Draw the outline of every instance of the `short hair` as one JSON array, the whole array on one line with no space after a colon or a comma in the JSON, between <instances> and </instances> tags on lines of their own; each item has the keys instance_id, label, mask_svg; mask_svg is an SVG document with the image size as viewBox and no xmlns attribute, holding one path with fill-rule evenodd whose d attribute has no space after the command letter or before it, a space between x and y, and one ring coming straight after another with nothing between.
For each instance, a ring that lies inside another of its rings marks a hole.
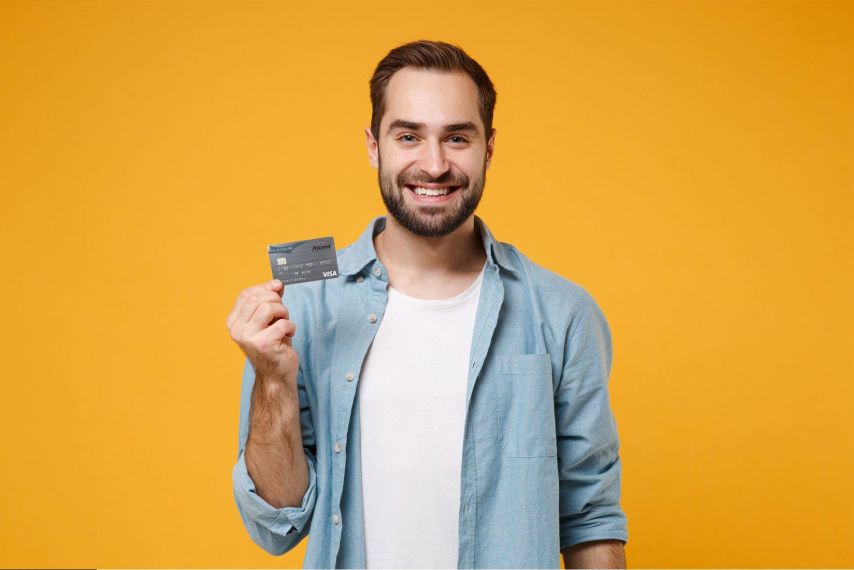
<instances>
[{"instance_id":1,"label":"short hair","mask_svg":"<svg viewBox=\"0 0 854 570\"><path fill-rule=\"evenodd\" d=\"M385 110L385 92L387 84L396 72L406 67L429 70L436 70L450 72L461 71L469 75L477 87L481 119L485 128L485 134L488 139L492 129L493 116L496 99L496 92L492 82L484 69L458 46L443 42L423 40L407 43L393 49L379 62L369 83L372 108L371 129L374 138L379 140L380 123Z\"/></svg>"}]
</instances>

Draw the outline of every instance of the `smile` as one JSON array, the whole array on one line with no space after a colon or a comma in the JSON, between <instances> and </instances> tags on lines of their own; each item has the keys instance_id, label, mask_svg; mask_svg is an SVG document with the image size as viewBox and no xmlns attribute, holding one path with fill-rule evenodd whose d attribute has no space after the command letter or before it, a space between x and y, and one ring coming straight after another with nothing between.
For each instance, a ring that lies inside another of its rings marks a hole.
<instances>
[{"instance_id":1,"label":"smile","mask_svg":"<svg viewBox=\"0 0 854 570\"><path fill-rule=\"evenodd\" d=\"M434 188L429 188L420 186L406 185L407 189L418 197L423 198L444 197L456 191L460 186L453 186Z\"/></svg>"}]
</instances>

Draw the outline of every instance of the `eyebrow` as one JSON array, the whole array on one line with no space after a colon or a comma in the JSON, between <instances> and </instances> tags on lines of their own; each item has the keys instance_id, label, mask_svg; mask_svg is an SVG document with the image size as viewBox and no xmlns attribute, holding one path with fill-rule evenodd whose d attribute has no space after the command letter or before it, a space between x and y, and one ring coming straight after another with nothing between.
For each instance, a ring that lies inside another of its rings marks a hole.
<instances>
[{"instance_id":1,"label":"eyebrow","mask_svg":"<svg viewBox=\"0 0 854 570\"><path fill-rule=\"evenodd\" d=\"M416 131L423 131L427 126L423 123L408 121L401 119L393 120L389 126L388 133L396 129L402 129ZM465 121L467 122L455 123L445 125L444 130L447 132L468 132L474 135L478 135L479 133L477 126L471 121Z\"/></svg>"}]
</instances>

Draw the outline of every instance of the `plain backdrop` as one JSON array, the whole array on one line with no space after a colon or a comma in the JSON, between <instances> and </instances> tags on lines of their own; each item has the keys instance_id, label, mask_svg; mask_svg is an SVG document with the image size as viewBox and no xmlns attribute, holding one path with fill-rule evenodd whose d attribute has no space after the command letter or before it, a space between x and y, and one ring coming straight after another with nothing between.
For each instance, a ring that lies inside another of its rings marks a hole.
<instances>
[{"instance_id":1,"label":"plain backdrop","mask_svg":"<svg viewBox=\"0 0 854 570\"><path fill-rule=\"evenodd\" d=\"M623 507L629 519L628 562L632 567L854 567L854 210L854 3L841 1L331 2L14 2L0 2L0 222L3 463L0 472L0 565L10 567L301 567L305 543L280 559L271 557L250 541L233 502L230 473L236 458L242 356L227 334L224 320L239 290L269 278L266 244L330 235L342 249L384 210L363 142L370 115L368 81L378 61L394 46L422 38L458 43L485 67L498 88L496 152L478 212L500 240L514 244L535 261L585 287L600 304L611 326L615 350L610 392L621 441Z\"/></svg>"}]
</instances>

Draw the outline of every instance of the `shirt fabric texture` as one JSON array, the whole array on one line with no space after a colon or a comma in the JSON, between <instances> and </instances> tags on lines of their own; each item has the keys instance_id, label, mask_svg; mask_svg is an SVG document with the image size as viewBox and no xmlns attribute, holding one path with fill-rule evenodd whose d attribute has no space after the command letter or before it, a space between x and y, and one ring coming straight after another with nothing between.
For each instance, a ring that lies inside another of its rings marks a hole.
<instances>
[{"instance_id":1,"label":"shirt fabric texture","mask_svg":"<svg viewBox=\"0 0 854 570\"><path fill-rule=\"evenodd\" d=\"M391 286L383 319L366 356L356 395L360 413L360 439L364 525L367 568L455 568L457 564L462 449L470 346L484 268L464 292L445 299L420 299L406 295Z\"/></svg>"},{"instance_id":2,"label":"shirt fabric texture","mask_svg":"<svg viewBox=\"0 0 854 570\"><path fill-rule=\"evenodd\" d=\"M471 339L462 442L457 568L560 568L560 549L592 540L615 539L628 542L627 519L620 505L621 465L617 427L610 405L608 386L612 357L611 333L604 315L591 295L580 286L534 263L511 244L496 241L481 218L474 216L487 256ZM247 471L244 457L254 372L248 359L244 367L240 405L237 461L232 471L234 497L243 522L252 540L270 554L282 555L308 536L304 568L366 568L366 563L357 388L367 352L381 324L388 301L388 272L377 257L372 238L385 228L385 215L374 218L354 244L337 251L340 277L286 287L283 300L297 328L292 344L301 357L297 378L302 436L309 472L309 486L299 506L274 508L259 496Z\"/></svg>"}]
</instances>

